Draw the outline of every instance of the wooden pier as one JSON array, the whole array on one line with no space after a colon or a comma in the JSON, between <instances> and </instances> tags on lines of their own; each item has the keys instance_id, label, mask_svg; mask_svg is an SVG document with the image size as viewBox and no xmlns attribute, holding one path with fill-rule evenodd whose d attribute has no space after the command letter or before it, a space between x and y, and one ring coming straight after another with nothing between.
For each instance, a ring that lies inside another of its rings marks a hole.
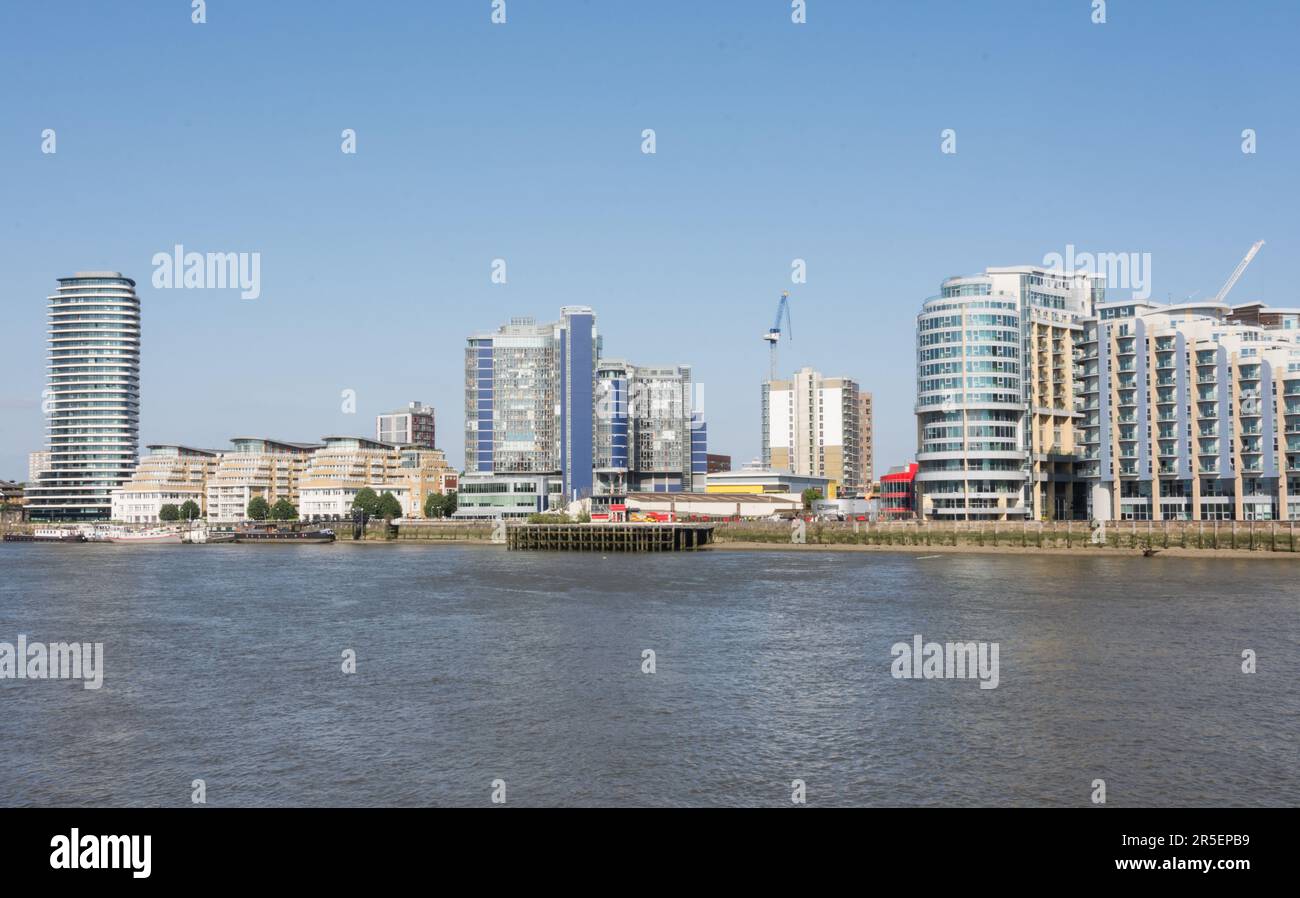
<instances>
[{"instance_id":1,"label":"wooden pier","mask_svg":"<svg viewBox=\"0 0 1300 898\"><path fill-rule=\"evenodd\" d=\"M608 552L664 552L694 550L713 541L713 524L635 523L600 523L574 524L527 524L511 525L506 528L507 547L511 550L532 550Z\"/></svg>"}]
</instances>

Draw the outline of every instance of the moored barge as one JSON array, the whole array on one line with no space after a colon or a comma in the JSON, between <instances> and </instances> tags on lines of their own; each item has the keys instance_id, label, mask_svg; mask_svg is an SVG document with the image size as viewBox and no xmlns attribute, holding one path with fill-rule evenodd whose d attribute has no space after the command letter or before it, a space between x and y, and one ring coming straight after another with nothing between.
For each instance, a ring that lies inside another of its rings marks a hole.
<instances>
[{"instance_id":1,"label":"moored barge","mask_svg":"<svg viewBox=\"0 0 1300 898\"><path fill-rule=\"evenodd\" d=\"M43 542L66 543L83 543L88 540L82 532L53 528L39 528L30 534L13 533L4 535L3 540L7 542Z\"/></svg>"},{"instance_id":2,"label":"moored barge","mask_svg":"<svg viewBox=\"0 0 1300 898\"><path fill-rule=\"evenodd\" d=\"M312 544L329 543L335 541L335 533L329 529L303 529L281 528L271 525L249 525L238 529L234 532L234 542L239 543L265 544L270 543L307 543Z\"/></svg>"}]
</instances>

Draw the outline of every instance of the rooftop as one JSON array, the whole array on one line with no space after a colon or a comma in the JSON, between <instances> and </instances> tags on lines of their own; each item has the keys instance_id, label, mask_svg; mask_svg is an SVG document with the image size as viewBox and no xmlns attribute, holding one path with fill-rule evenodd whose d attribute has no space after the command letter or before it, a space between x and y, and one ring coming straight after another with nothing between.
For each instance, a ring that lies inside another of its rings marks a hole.
<instances>
[{"instance_id":1,"label":"rooftop","mask_svg":"<svg viewBox=\"0 0 1300 898\"><path fill-rule=\"evenodd\" d=\"M70 281L84 279L121 279L127 281L133 286L135 286L135 281L127 277L120 272L103 270L104 271L80 271L69 277L56 278L60 283Z\"/></svg>"},{"instance_id":2,"label":"rooftop","mask_svg":"<svg viewBox=\"0 0 1300 898\"><path fill-rule=\"evenodd\" d=\"M322 448L322 444L318 443L313 443L295 442L263 437L245 436L231 437L232 443L243 442L262 442L285 447L305 450Z\"/></svg>"},{"instance_id":3,"label":"rooftop","mask_svg":"<svg viewBox=\"0 0 1300 898\"><path fill-rule=\"evenodd\" d=\"M185 452L215 457L221 454L221 450L216 450L194 447L181 444L149 444L145 447L150 451L162 449L176 449Z\"/></svg>"},{"instance_id":4,"label":"rooftop","mask_svg":"<svg viewBox=\"0 0 1300 898\"><path fill-rule=\"evenodd\" d=\"M627 501L652 501L661 502L676 501L696 503L726 504L733 505L737 503L779 505L788 506L792 501L789 497L779 494L752 493L748 492L730 493L666 492L633 492L626 495Z\"/></svg>"},{"instance_id":5,"label":"rooftop","mask_svg":"<svg viewBox=\"0 0 1300 898\"><path fill-rule=\"evenodd\" d=\"M383 442L370 438L357 436L343 435L328 435L321 438L327 446L332 443L345 442L355 442L365 448L392 449L397 448L397 444Z\"/></svg>"}]
</instances>

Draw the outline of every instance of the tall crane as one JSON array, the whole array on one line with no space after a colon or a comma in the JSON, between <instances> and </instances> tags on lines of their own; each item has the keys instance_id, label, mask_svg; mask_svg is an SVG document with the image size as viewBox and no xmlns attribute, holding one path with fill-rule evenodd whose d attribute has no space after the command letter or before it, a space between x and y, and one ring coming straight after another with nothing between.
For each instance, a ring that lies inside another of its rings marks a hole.
<instances>
[{"instance_id":1,"label":"tall crane","mask_svg":"<svg viewBox=\"0 0 1300 898\"><path fill-rule=\"evenodd\" d=\"M1255 242L1224 285L1212 301L1217 304L1221 304L1265 242L1261 240Z\"/></svg>"},{"instance_id":2,"label":"tall crane","mask_svg":"<svg viewBox=\"0 0 1300 898\"><path fill-rule=\"evenodd\" d=\"M770 351L770 372L769 381L775 381L777 373L777 345L782 335L781 324L784 317L787 335L792 339L792 326L788 304L789 292L784 290L780 297L773 326L761 338L769 343Z\"/></svg>"}]
</instances>

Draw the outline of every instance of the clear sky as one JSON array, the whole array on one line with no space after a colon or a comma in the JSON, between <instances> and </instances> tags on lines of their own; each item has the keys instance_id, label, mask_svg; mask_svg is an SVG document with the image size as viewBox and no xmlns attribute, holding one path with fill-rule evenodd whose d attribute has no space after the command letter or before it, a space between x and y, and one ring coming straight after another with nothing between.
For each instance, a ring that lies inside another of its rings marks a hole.
<instances>
[{"instance_id":1,"label":"clear sky","mask_svg":"<svg viewBox=\"0 0 1300 898\"><path fill-rule=\"evenodd\" d=\"M767 371L766 331L782 289L792 290L793 341L782 345L781 370L807 365L856 379L876 396L876 475L914 453L914 314L943 278L995 265L1034 264L1074 243L1081 251L1152 253L1153 299L1212 296L1256 238L1268 241L1232 298L1298 305L1293 263L1300 234L1299 4L1291 0L1109 0L1105 25L1092 24L1092 0L807 0L807 25L792 25L789 0L506 0L507 24L491 24L491 0L416 2L208 0L206 25L192 24L189 0L47 2L0 5L0 478L26 479L26 452L42 447L46 300L58 277L87 269L117 269L137 279L143 306L142 441L224 447L235 434L309 440L332 433L372 433L374 414L417 399L436 405L440 445L462 464L464 337L521 314L552 321L562 304L593 305L608 354L643 363L691 363L704 387L711 448L745 461L759 453L759 386ZM260 252L262 297L244 301L236 291L153 289L151 257L177 244L202 252ZM492 259L506 259L508 284L490 283ZM794 258L807 260L807 284L789 283ZM357 154L340 152L342 129L356 129ZM957 154L940 153L940 132L956 130ZM357 413L341 413L342 390L356 390ZM641 153L644 128L656 129L657 153ZM57 153L41 153L41 132L55 129ZM1256 154L1240 151L1245 128L1258 133Z\"/></svg>"}]
</instances>

